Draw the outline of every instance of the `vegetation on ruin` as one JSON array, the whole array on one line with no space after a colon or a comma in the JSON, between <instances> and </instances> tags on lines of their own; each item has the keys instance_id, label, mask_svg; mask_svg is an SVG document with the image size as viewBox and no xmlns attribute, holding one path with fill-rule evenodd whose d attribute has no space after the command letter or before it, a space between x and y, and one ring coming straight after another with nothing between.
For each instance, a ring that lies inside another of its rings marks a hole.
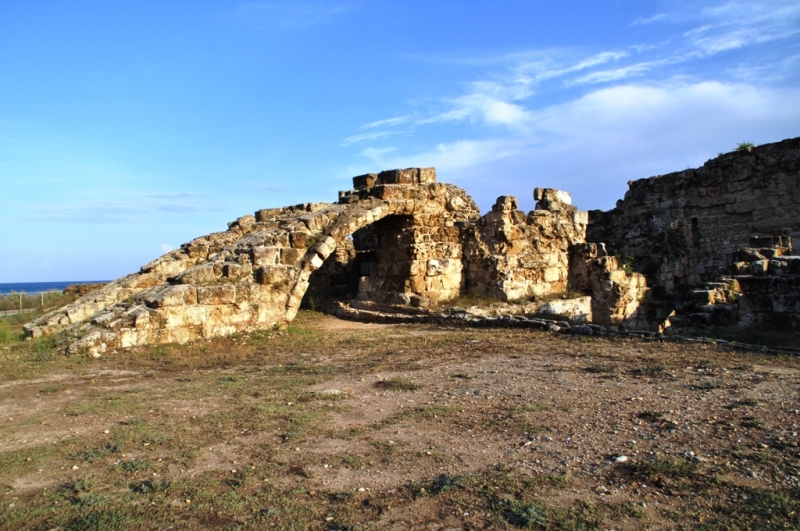
<instances>
[{"instance_id":1,"label":"vegetation on ruin","mask_svg":"<svg viewBox=\"0 0 800 531\"><path fill-rule=\"evenodd\" d=\"M751 142L747 141L743 141L739 143L738 143L736 147L736 151L751 151L755 146L755 144Z\"/></svg>"}]
</instances>

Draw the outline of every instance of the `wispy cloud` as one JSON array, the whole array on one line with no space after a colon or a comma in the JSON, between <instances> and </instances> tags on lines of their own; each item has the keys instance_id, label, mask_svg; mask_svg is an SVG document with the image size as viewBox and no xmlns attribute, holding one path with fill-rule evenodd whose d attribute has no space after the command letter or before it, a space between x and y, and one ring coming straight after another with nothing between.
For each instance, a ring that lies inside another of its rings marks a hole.
<instances>
[{"instance_id":1,"label":"wispy cloud","mask_svg":"<svg viewBox=\"0 0 800 531\"><path fill-rule=\"evenodd\" d=\"M590 90L592 85L614 86L634 81L641 84L664 83L676 76L687 76L695 81L703 80L704 72L699 68L692 74L691 62L734 49L758 45L774 40L787 38L800 32L800 5L796 1L776 0L767 3L730 1L707 5L677 5L671 12L661 12L633 21L635 25L656 23L679 24L684 27L673 38L657 43L641 43L626 49L606 50L583 56L569 50L532 50L500 55L496 57L478 56L479 63L501 65L500 70L490 74L489 79L476 80L468 84L461 95L439 99L438 110L424 114L416 112L372 122L361 127L375 132L353 135L344 139L341 145L378 140L391 134L390 129L401 124L408 126L410 132L426 124L468 122L494 129L501 128L513 135L528 134L534 129L537 114L536 95L546 87L550 90L565 89ZM753 76L750 69L762 71L771 63L784 72L788 72L795 63L784 57L760 57L757 65L742 63L735 69L727 70L731 77L740 80Z\"/></svg>"},{"instance_id":2,"label":"wispy cloud","mask_svg":"<svg viewBox=\"0 0 800 531\"><path fill-rule=\"evenodd\" d=\"M800 3L783 1L746 3L731 1L708 5L675 5L676 9L633 21L633 25L660 24L676 27L673 35L655 42L581 55L576 50L533 50L494 57L477 56L484 77L462 86L460 94L440 98L426 114L415 109L405 115L366 124L371 133L350 136L353 142L379 142L401 123L411 136L432 123L440 125L470 123L471 138L457 138L420 148L418 142L410 151L397 141L392 147L370 146L360 152L365 162L348 168L358 174L378 168L433 165L453 181L489 163L492 168L529 166L553 168L549 179L579 182L576 176L593 176L592 183L583 183L576 195L586 207L604 207L624 193L625 180L702 162L708 156L729 148L746 134L748 139L768 141L798 134L800 109L791 102L800 96L800 90L771 88L766 80L796 77L800 54L794 42L794 54L764 46L759 54L740 54L736 67L709 69L708 58L739 49L754 48L779 39L789 39L800 31ZM564 95L560 104L544 104L543 94L557 91Z\"/></svg>"},{"instance_id":3,"label":"wispy cloud","mask_svg":"<svg viewBox=\"0 0 800 531\"><path fill-rule=\"evenodd\" d=\"M646 25L658 22L664 21L670 18L670 14L666 13L658 13L649 17L638 18L633 21L630 25L634 26L639 25Z\"/></svg>"},{"instance_id":4,"label":"wispy cloud","mask_svg":"<svg viewBox=\"0 0 800 531\"><path fill-rule=\"evenodd\" d=\"M388 147L384 148L367 148L362 151L361 155L379 164L381 164L386 160L385 155L397 151L397 147Z\"/></svg>"},{"instance_id":5,"label":"wispy cloud","mask_svg":"<svg viewBox=\"0 0 800 531\"><path fill-rule=\"evenodd\" d=\"M406 123L410 121L410 116L399 116L396 117L375 121L361 126L362 129L376 128L381 127L390 127Z\"/></svg>"},{"instance_id":6,"label":"wispy cloud","mask_svg":"<svg viewBox=\"0 0 800 531\"><path fill-rule=\"evenodd\" d=\"M378 139L383 137L392 135L397 134L397 132L389 131L381 131L377 132L358 134L346 138L341 141L340 145L348 145L360 142Z\"/></svg>"}]
</instances>

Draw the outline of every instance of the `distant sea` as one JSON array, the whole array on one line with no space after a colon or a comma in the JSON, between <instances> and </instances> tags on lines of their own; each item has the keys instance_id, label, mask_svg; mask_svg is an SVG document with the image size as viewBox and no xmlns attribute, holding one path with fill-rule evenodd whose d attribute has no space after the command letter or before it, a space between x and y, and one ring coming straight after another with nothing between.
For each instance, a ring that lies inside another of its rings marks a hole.
<instances>
[{"instance_id":1,"label":"distant sea","mask_svg":"<svg viewBox=\"0 0 800 531\"><path fill-rule=\"evenodd\" d=\"M12 292L24 292L28 294L58 290L61 291L69 285L105 282L109 281L54 281L52 282L15 283L0 283L0 294L7 295Z\"/></svg>"}]
</instances>

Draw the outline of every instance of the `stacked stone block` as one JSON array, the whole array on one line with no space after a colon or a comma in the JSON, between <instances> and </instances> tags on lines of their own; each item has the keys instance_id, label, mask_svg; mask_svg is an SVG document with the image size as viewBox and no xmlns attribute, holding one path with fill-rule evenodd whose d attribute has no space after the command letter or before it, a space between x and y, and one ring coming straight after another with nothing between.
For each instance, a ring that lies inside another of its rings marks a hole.
<instances>
[{"instance_id":1,"label":"stacked stone block","mask_svg":"<svg viewBox=\"0 0 800 531\"><path fill-rule=\"evenodd\" d=\"M359 282L358 299L372 302L424 306L454 299L460 295L463 283L462 266L462 243L464 227L479 217L478 209L470 197L457 187L436 183L434 168L386 171L354 178L354 191L339 196L346 198L356 196L413 201L414 207L408 214L387 217L362 230L354 239L357 251L367 255L361 266L363 274Z\"/></svg>"},{"instance_id":2,"label":"stacked stone block","mask_svg":"<svg viewBox=\"0 0 800 531\"><path fill-rule=\"evenodd\" d=\"M537 188L534 192L534 197L537 202L535 210L526 215L518 207L517 199L512 196L500 196L491 211L481 218L468 233L465 258L467 290L509 300L515 300L566 293L568 289L569 265L569 251L571 246L584 241L588 214L572 206L569 194L559 190Z\"/></svg>"}]
</instances>

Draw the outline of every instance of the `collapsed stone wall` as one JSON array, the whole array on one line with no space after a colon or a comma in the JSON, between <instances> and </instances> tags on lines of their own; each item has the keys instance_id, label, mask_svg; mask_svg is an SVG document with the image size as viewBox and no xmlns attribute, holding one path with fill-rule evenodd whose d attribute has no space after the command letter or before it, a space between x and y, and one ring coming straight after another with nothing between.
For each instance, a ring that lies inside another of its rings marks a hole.
<instances>
[{"instance_id":1,"label":"collapsed stone wall","mask_svg":"<svg viewBox=\"0 0 800 531\"><path fill-rule=\"evenodd\" d=\"M340 203L353 204L371 196L394 200L414 201L417 206L411 214L390 216L376 221L353 234L353 240L360 272L357 299L383 303L406 304L425 306L458 298L462 289L462 243L464 232L479 216L478 207L467 193L456 186L435 182L435 170L431 168L416 169L412 168L365 175L354 178L354 190L340 192Z\"/></svg>"},{"instance_id":2,"label":"collapsed stone wall","mask_svg":"<svg viewBox=\"0 0 800 531\"><path fill-rule=\"evenodd\" d=\"M645 272L650 280L666 294L674 294L715 279L726 272L736 250L748 246L751 236L788 236L800 239L800 137L725 154L705 163L702 167L630 182L625 197L610 212L590 211L586 241L606 243L610 253L633 260L637 268Z\"/></svg>"},{"instance_id":3,"label":"collapsed stone wall","mask_svg":"<svg viewBox=\"0 0 800 531\"><path fill-rule=\"evenodd\" d=\"M466 279L466 291L484 294L506 300L516 300L564 293L568 291L570 261L569 254L571 246L584 241L588 214L572 206L570 194L557 190L536 188L534 192L535 210L526 215L518 207L517 199L512 196L500 196L491 211L477 221L468 231L465 245Z\"/></svg>"},{"instance_id":4,"label":"collapsed stone wall","mask_svg":"<svg viewBox=\"0 0 800 531\"><path fill-rule=\"evenodd\" d=\"M698 168L631 182L624 199L612 211L590 211L587 241L606 243L609 253L646 275L655 296L649 303L650 329L681 328L768 323L800 329L800 280L791 241L800 235L800 137L721 155Z\"/></svg>"}]
</instances>

